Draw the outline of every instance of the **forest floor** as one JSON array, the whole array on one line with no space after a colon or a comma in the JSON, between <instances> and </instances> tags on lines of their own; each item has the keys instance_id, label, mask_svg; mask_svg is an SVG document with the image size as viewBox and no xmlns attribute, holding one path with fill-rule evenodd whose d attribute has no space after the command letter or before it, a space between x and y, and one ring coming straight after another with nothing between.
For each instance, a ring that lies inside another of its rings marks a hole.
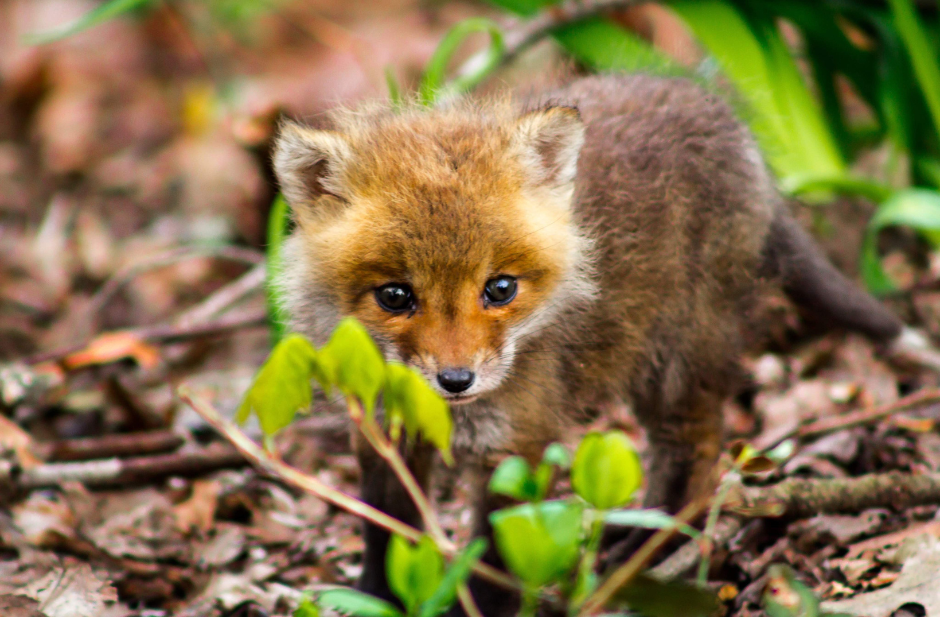
<instances>
[{"instance_id":1,"label":"forest floor","mask_svg":"<svg viewBox=\"0 0 940 617\"><path fill-rule=\"evenodd\" d=\"M347 3L325 0L277 14L213 14L201 3L170 3L45 46L26 46L23 36L75 17L94 4L61 0L0 0L0 614L11 617L288 615L302 591L327 583L351 584L359 574L363 545L356 519L253 469L175 395L181 383L230 415L270 348L263 291L265 219L275 190L268 160L270 140L279 113L308 119L336 101L383 95L383 67L394 65L405 83L413 83L446 27L480 8L451 2L429 10L410 0ZM879 408L940 384L940 375L888 364L863 338L838 334L815 336L789 306L779 305L770 342L746 359L753 385L725 408L728 443L739 438L764 446L819 420L833 423L824 433L803 436L789 461L755 481L762 486L789 479L842 479L897 471L897 481L940 472L940 402L930 400L854 424L846 413ZM827 515L745 519L722 538L713 556L710 580L723 598L727 615L758 616L770 564L788 563L816 594L857 615L940 615L940 586L929 582L940 566L940 503L907 507L890 498L870 508L832 507ZM344 418L313 414L278 436L278 450L287 461L344 491L355 495L358 475ZM895 268L916 289L891 300L891 307L935 336L940 334L940 272L929 267L914 272L897 256ZM824 240L838 264L851 268L864 227L866 207L846 203L832 209ZM460 480L438 489L443 524L458 541L466 541L469 518L464 483ZM643 445L643 435L629 416L611 420Z\"/></svg>"}]
</instances>

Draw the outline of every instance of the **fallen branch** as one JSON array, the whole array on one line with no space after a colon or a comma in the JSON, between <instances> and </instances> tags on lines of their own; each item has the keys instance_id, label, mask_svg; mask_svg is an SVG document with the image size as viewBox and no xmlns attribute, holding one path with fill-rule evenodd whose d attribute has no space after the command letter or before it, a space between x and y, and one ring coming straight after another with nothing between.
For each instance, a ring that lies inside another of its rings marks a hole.
<instances>
[{"instance_id":1,"label":"fallen branch","mask_svg":"<svg viewBox=\"0 0 940 617\"><path fill-rule=\"evenodd\" d=\"M44 464L22 469L12 463L0 461L0 485L8 485L24 490L56 486L64 482L77 481L91 487L124 486L151 482L171 476L197 476L220 469L242 466L246 463L245 458L236 449L225 443L217 443L199 449L162 455L138 457L124 459L114 458L90 461Z\"/></svg>"},{"instance_id":2,"label":"fallen branch","mask_svg":"<svg viewBox=\"0 0 940 617\"><path fill-rule=\"evenodd\" d=\"M781 517L804 518L820 514L857 513L870 508L891 508L898 510L914 506L940 503L940 473L914 474L893 472L885 474L874 474L853 478L823 479L788 479L772 486L754 487L739 485L732 489L726 501L725 510L751 517Z\"/></svg>"},{"instance_id":3,"label":"fallen branch","mask_svg":"<svg viewBox=\"0 0 940 617\"><path fill-rule=\"evenodd\" d=\"M167 430L156 430L133 433L104 435L100 437L33 442L32 449L37 456L46 461L84 461L96 459L168 452L179 448L185 441L183 435Z\"/></svg>"},{"instance_id":4,"label":"fallen branch","mask_svg":"<svg viewBox=\"0 0 940 617\"><path fill-rule=\"evenodd\" d=\"M180 398L201 416L207 423L228 440L246 459L257 467L291 485L311 494L391 532L398 534L414 542L418 541L422 535L420 531L357 499L324 483L317 478L304 473L271 456L234 424L224 418L208 403L192 394L186 386L181 386L178 391ZM519 587L513 579L506 574L484 563L476 563L473 568L475 574L505 588L518 591ZM438 547L452 556L456 554L458 548L446 538Z\"/></svg>"}]
</instances>

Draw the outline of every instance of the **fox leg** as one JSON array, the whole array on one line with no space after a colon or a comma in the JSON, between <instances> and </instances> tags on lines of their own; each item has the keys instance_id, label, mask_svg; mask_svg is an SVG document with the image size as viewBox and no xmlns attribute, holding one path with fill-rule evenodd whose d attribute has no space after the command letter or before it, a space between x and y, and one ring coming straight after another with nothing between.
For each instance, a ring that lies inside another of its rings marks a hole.
<instances>
[{"instance_id":1,"label":"fox leg","mask_svg":"<svg viewBox=\"0 0 940 617\"><path fill-rule=\"evenodd\" d=\"M489 514L496 510L510 506L513 502L509 498L488 493L487 483L495 467L480 464L473 471L473 496L475 505L473 515L473 536L486 538L488 545L486 551L481 559L482 562L504 571L505 565L497 550L493 536L493 529L489 522ZM498 617L514 615L518 612L520 601L518 594L473 575L468 582L468 586L481 614L487 617ZM448 617L464 617L464 611L458 602L448 613Z\"/></svg>"},{"instance_id":2,"label":"fox leg","mask_svg":"<svg viewBox=\"0 0 940 617\"><path fill-rule=\"evenodd\" d=\"M658 410L662 413L638 414L647 431L650 452L644 508L661 508L673 514L704 492L713 490L713 469L721 451L722 406L726 394L696 388L674 404ZM653 533L647 530L618 528L607 530L605 542L610 548L607 559L607 567L616 566L630 556Z\"/></svg>"},{"instance_id":3,"label":"fox leg","mask_svg":"<svg viewBox=\"0 0 940 617\"><path fill-rule=\"evenodd\" d=\"M407 492L386 462L373 451L360 437L355 444L359 461L361 477L360 482L361 498L368 504L413 527L421 528L421 519L418 511ZM399 604L389 588L386 576L386 553L390 535L388 531L364 520L363 534L365 545L362 574L357 585L360 590L388 601ZM406 456L408 466L423 491L427 491L432 463L433 450L424 443L411 447Z\"/></svg>"}]
</instances>

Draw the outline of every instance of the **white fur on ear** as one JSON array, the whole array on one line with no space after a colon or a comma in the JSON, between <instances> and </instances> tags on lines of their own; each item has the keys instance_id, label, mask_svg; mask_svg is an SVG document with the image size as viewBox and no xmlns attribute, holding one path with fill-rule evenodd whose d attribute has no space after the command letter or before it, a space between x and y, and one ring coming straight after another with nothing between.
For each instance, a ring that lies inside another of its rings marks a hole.
<instances>
[{"instance_id":1,"label":"white fur on ear","mask_svg":"<svg viewBox=\"0 0 940 617\"><path fill-rule=\"evenodd\" d=\"M342 198L346 197L342 180L343 172L352 157L352 151L346 137L336 132L306 128L292 122L285 122L281 127L274 147L273 166L282 191L289 203L295 206L312 201L325 194Z\"/></svg>"},{"instance_id":2,"label":"white fur on ear","mask_svg":"<svg viewBox=\"0 0 940 617\"><path fill-rule=\"evenodd\" d=\"M536 183L556 186L571 183L575 177L580 150L584 140L584 127L577 109L572 107L549 107L527 113L518 119L513 140L520 151L523 163L532 175Z\"/></svg>"}]
</instances>

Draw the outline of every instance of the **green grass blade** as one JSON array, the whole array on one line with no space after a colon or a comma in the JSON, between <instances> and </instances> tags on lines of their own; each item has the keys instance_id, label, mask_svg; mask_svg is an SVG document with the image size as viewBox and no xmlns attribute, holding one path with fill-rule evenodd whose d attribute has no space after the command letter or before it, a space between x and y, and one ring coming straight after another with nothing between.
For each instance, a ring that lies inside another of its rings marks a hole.
<instances>
[{"instance_id":1,"label":"green grass blade","mask_svg":"<svg viewBox=\"0 0 940 617\"><path fill-rule=\"evenodd\" d=\"M25 39L26 44L43 44L63 39L100 24L111 19L145 5L154 3L158 0L109 0L88 12L73 22L62 27L49 32L28 35Z\"/></svg>"},{"instance_id":2,"label":"green grass blade","mask_svg":"<svg viewBox=\"0 0 940 617\"><path fill-rule=\"evenodd\" d=\"M940 132L940 69L938 65L935 52L919 19L911 0L889 0L896 27L901 36L909 55L917 79L928 105L935 130Z\"/></svg>"},{"instance_id":3,"label":"green grass blade","mask_svg":"<svg viewBox=\"0 0 940 617\"><path fill-rule=\"evenodd\" d=\"M284 336L287 330L287 316L282 307L278 291L273 282L279 272L282 265L281 256L281 248L290 223L290 208L283 196L278 194L272 204L268 220L267 237L266 268L266 297L268 318L271 326L272 345L276 345Z\"/></svg>"},{"instance_id":4,"label":"green grass blade","mask_svg":"<svg viewBox=\"0 0 940 617\"><path fill-rule=\"evenodd\" d=\"M606 71L617 70L621 71L650 70L661 73L675 71L675 66L671 59L634 34L604 18L596 17L562 27L553 36L575 58L595 70Z\"/></svg>"},{"instance_id":5,"label":"green grass blade","mask_svg":"<svg viewBox=\"0 0 940 617\"><path fill-rule=\"evenodd\" d=\"M481 81L498 66L505 52L505 46L501 30L493 21L483 18L471 18L458 23L445 35L429 62L419 87L419 101L425 105L431 105L437 100L465 92L469 90ZM476 33L489 33L490 43L488 47L474 64L472 70L468 73L457 76L445 84L445 77L448 65L457 50L469 36Z\"/></svg>"}]
</instances>

